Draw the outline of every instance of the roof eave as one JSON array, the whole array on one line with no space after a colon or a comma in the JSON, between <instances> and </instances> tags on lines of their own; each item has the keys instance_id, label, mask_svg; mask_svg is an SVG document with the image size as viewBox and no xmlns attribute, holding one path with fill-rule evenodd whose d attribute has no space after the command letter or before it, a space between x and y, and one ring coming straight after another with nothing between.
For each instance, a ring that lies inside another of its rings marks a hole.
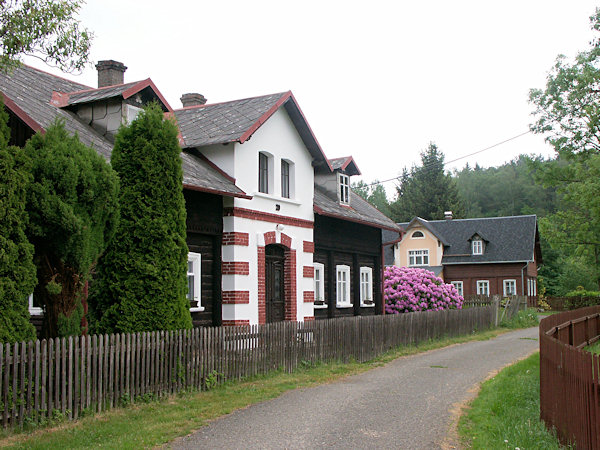
<instances>
[{"instance_id":1,"label":"roof eave","mask_svg":"<svg viewBox=\"0 0 600 450\"><path fill-rule=\"evenodd\" d=\"M5 107L6 107L24 122L28 126L35 132L45 133L46 130L36 121L22 109L11 99L3 93L2 94L3 98Z\"/></svg>"},{"instance_id":2,"label":"roof eave","mask_svg":"<svg viewBox=\"0 0 600 450\"><path fill-rule=\"evenodd\" d=\"M398 227L394 228L393 227L364 220L356 218L351 218L338 214L332 213L325 211L317 205L313 205L313 209L316 214L323 216L330 217L351 222L357 223L375 228L381 229L385 229L390 231L399 232L400 230Z\"/></svg>"},{"instance_id":3,"label":"roof eave","mask_svg":"<svg viewBox=\"0 0 600 450\"><path fill-rule=\"evenodd\" d=\"M202 187L184 183L183 186L184 189L215 194L223 196L239 198L251 200L253 197L243 192L239 193L234 193L206 187Z\"/></svg>"}]
</instances>

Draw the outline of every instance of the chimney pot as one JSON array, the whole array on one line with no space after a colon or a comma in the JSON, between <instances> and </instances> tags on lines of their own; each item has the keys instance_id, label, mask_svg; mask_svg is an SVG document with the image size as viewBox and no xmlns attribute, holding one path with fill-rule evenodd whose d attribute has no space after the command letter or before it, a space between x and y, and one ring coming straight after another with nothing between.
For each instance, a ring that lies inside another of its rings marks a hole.
<instances>
[{"instance_id":1,"label":"chimney pot","mask_svg":"<svg viewBox=\"0 0 600 450\"><path fill-rule=\"evenodd\" d=\"M182 95L180 99L182 103L183 107L204 105L208 101L202 94L196 93L187 93Z\"/></svg>"},{"instance_id":2,"label":"chimney pot","mask_svg":"<svg viewBox=\"0 0 600 450\"><path fill-rule=\"evenodd\" d=\"M451 220L453 219L453 215L452 211L445 211L444 214L446 220Z\"/></svg>"},{"instance_id":3,"label":"chimney pot","mask_svg":"<svg viewBox=\"0 0 600 450\"><path fill-rule=\"evenodd\" d=\"M104 60L98 62L95 67L96 67L98 74L98 88L122 84L124 83L124 72L128 69L123 63L112 60Z\"/></svg>"}]
</instances>

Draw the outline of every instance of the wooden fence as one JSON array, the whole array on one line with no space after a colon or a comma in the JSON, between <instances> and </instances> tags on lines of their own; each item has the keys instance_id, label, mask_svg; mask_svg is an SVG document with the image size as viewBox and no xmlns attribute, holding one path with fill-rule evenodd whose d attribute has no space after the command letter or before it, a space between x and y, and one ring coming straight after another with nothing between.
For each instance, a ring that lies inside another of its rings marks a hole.
<instances>
[{"instance_id":1,"label":"wooden fence","mask_svg":"<svg viewBox=\"0 0 600 450\"><path fill-rule=\"evenodd\" d=\"M280 368L292 372L298 365L335 360L349 361L350 357L362 362L371 359L392 348L446 336L455 336L490 327L497 318L497 309L492 306L478 308L379 316L345 318L305 322L282 322L264 325L200 328L181 331L87 336L0 345L0 421L4 427L22 426L25 421L38 421L61 415L69 419L76 419L85 411L100 411L147 396L154 398L172 394L187 389L205 389L225 381L264 373Z\"/></svg>"},{"instance_id":2,"label":"wooden fence","mask_svg":"<svg viewBox=\"0 0 600 450\"><path fill-rule=\"evenodd\" d=\"M600 305L553 315L543 319L540 323L540 410L541 418L549 429L556 428L559 439L565 444L575 441L577 448L600 450L600 371L599 356L583 350L584 347L600 339Z\"/></svg>"}]
</instances>

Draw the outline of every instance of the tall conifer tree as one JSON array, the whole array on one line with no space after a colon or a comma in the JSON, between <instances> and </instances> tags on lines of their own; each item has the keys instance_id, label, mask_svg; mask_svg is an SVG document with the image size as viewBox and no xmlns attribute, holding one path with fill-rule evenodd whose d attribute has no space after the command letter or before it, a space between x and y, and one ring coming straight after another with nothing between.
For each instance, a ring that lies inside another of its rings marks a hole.
<instances>
[{"instance_id":1,"label":"tall conifer tree","mask_svg":"<svg viewBox=\"0 0 600 450\"><path fill-rule=\"evenodd\" d=\"M99 332L129 332L191 328L191 319L187 297L187 253L185 221L186 217L185 204L182 189L182 172L177 128L173 122L165 119L159 105L153 104L144 110L129 126L121 128L116 137L111 163L121 180L120 200L121 214L116 237L98 265L97 276L91 288L89 303L93 330Z\"/></svg>"}]
</instances>

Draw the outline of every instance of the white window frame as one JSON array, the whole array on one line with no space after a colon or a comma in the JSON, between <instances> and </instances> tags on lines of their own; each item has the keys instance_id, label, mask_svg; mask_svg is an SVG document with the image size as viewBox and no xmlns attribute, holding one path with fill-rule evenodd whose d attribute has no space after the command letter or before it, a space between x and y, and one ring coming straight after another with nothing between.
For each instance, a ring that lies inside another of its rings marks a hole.
<instances>
[{"instance_id":1,"label":"white window frame","mask_svg":"<svg viewBox=\"0 0 600 450\"><path fill-rule=\"evenodd\" d=\"M419 230L415 230L411 235L411 239L425 239L425 235L423 231ZM421 236L415 236L416 233L421 233Z\"/></svg>"},{"instance_id":2,"label":"white window frame","mask_svg":"<svg viewBox=\"0 0 600 450\"><path fill-rule=\"evenodd\" d=\"M28 298L28 308L30 315L43 315L43 308L34 306L33 298L33 294L30 294Z\"/></svg>"},{"instance_id":3,"label":"white window frame","mask_svg":"<svg viewBox=\"0 0 600 450\"><path fill-rule=\"evenodd\" d=\"M477 289L477 295L481 295L488 296L490 295L489 282L489 280L477 280L477 285L476 283ZM484 287L485 285L485 289L481 289ZM482 291L486 291L483 294Z\"/></svg>"},{"instance_id":4,"label":"white window frame","mask_svg":"<svg viewBox=\"0 0 600 450\"><path fill-rule=\"evenodd\" d=\"M364 266L360 268L360 303L361 307L374 307L375 305L373 293L373 268ZM366 303L366 300L370 300L370 303Z\"/></svg>"},{"instance_id":5,"label":"white window frame","mask_svg":"<svg viewBox=\"0 0 600 450\"><path fill-rule=\"evenodd\" d=\"M475 255L482 255L483 253L483 241L480 239L474 239L472 242L472 254Z\"/></svg>"},{"instance_id":6,"label":"white window frame","mask_svg":"<svg viewBox=\"0 0 600 450\"><path fill-rule=\"evenodd\" d=\"M412 249L407 251L408 267L420 267L429 266L429 249ZM417 262L417 258L421 258L421 262L419 265ZM412 257L412 262L410 261ZM425 261L426 258L426 263Z\"/></svg>"},{"instance_id":7,"label":"white window frame","mask_svg":"<svg viewBox=\"0 0 600 450\"><path fill-rule=\"evenodd\" d=\"M257 184L257 192L263 194L269 195L273 195L274 191L274 159L273 155L265 151L260 151L258 154L258 161ZM262 154L266 159L267 165L265 174L266 180L266 192L262 191L261 180L261 174L262 172L260 164L261 156Z\"/></svg>"},{"instance_id":8,"label":"white window frame","mask_svg":"<svg viewBox=\"0 0 600 450\"><path fill-rule=\"evenodd\" d=\"M189 296L189 291L185 297L190 301L192 300L198 302L196 307L190 307L190 312L197 312L204 311L204 308L201 303L202 298L201 293L201 265L201 253L189 252L188 255L188 266L187 277L189 278L190 274L194 276L194 298L192 299ZM192 262L194 268L193 272L189 272L189 262ZM187 284L189 287L189 280Z\"/></svg>"},{"instance_id":9,"label":"white window frame","mask_svg":"<svg viewBox=\"0 0 600 450\"><path fill-rule=\"evenodd\" d=\"M323 301L323 304L314 304L315 309L327 309L327 303L325 302L324 289L324 265L321 263L313 263L314 269L314 288L315 302L321 300ZM316 283L319 282L319 284Z\"/></svg>"},{"instance_id":10,"label":"white window frame","mask_svg":"<svg viewBox=\"0 0 600 450\"><path fill-rule=\"evenodd\" d=\"M350 187L349 176L338 172L338 198L340 203L346 205L350 205Z\"/></svg>"},{"instance_id":11,"label":"white window frame","mask_svg":"<svg viewBox=\"0 0 600 450\"><path fill-rule=\"evenodd\" d=\"M503 296L505 297L512 296L516 296L517 294L517 286L516 279L506 279L504 280L503 281ZM511 294L507 294L507 284L512 283L514 287L514 292L511 296Z\"/></svg>"},{"instance_id":12,"label":"white window frame","mask_svg":"<svg viewBox=\"0 0 600 450\"><path fill-rule=\"evenodd\" d=\"M350 267L346 265L336 265L336 307L341 308L348 308L353 306L351 302L350 295Z\"/></svg>"},{"instance_id":13,"label":"white window frame","mask_svg":"<svg viewBox=\"0 0 600 450\"><path fill-rule=\"evenodd\" d=\"M533 296L537 296L537 279L533 279L532 282L533 280Z\"/></svg>"},{"instance_id":14,"label":"white window frame","mask_svg":"<svg viewBox=\"0 0 600 450\"><path fill-rule=\"evenodd\" d=\"M456 289L459 295L464 297L463 282L464 281L451 281L451 283Z\"/></svg>"}]
</instances>

